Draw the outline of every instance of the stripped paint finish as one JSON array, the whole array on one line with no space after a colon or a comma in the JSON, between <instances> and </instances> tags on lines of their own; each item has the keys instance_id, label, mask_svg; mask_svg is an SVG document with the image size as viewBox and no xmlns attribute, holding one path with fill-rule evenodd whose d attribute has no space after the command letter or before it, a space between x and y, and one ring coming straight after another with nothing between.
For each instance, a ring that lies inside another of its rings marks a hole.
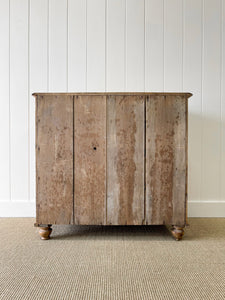
<instances>
[{"instance_id":1,"label":"stripped paint finish","mask_svg":"<svg viewBox=\"0 0 225 300\"><path fill-rule=\"evenodd\" d=\"M73 97L68 95L42 96L40 95L36 97L36 222L42 224L73 224Z\"/></svg>"},{"instance_id":2,"label":"stripped paint finish","mask_svg":"<svg viewBox=\"0 0 225 300\"><path fill-rule=\"evenodd\" d=\"M83 96L74 96L74 204L75 224L85 224L90 225L105 224L106 180L106 96Z\"/></svg>"},{"instance_id":3,"label":"stripped paint finish","mask_svg":"<svg viewBox=\"0 0 225 300\"><path fill-rule=\"evenodd\" d=\"M107 224L122 225L133 225L142 224L144 217L144 96L109 96L107 103Z\"/></svg>"},{"instance_id":4,"label":"stripped paint finish","mask_svg":"<svg viewBox=\"0 0 225 300\"><path fill-rule=\"evenodd\" d=\"M186 98L181 96L151 96L147 98L146 105L146 224L173 224L183 226L185 225L186 203L186 157L187 153L186 144L186 121L187 113Z\"/></svg>"}]
</instances>

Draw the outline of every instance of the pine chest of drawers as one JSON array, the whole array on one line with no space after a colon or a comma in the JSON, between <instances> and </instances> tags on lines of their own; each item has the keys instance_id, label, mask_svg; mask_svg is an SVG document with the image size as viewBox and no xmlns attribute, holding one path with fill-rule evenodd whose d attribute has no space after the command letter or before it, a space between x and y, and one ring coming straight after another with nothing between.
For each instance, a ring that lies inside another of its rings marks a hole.
<instances>
[{"instance_id":1,"label":"pine chest of drawers","mask_svg":"<svg viewBox=\"0 0 225 300\"><path fill-rule=\"evenodd\" d=\"M42 239L49 239L52 224L107 225L169 225L173 235L177 240L181 239L186 221L187 193L187 125L188 99L191 93L35 93L36 103L36 221L35 225L40 227L39 231Z\"/></svg>"}]
</instances>

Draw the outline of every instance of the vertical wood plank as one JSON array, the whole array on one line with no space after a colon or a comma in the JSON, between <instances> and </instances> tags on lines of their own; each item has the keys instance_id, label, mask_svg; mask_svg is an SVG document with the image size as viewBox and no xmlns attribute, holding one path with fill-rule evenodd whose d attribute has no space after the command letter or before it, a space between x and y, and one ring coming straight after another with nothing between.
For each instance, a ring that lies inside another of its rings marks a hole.
<instances>
[{"instance_id":1,"label":"vertical wood plank","mask_svg":"<svg viewBox=\"0 0 225 300\"><path fill-rule=\"evenodd\" d=\"M183 26L182 21L182 17L183 13L182 8L182 1L178 0L168 0L164 2L164 66L165 70L164 77L164 90L168 92L179 92L183 90L182 81L183 74L182 71L182 63L183 65L182 56L183 49L182 42L182 30Z\"/></svg>"},{"instance_id":2,"label":"vertical wood plank","mask_svg":"<svg viewBox=\"0 0 225 300\"><path fill-rule=\"evenodd\" d=\"M81 92L86 90L86 28L86 1L82 0L69 0L68 3L68 90L74 92L74 91Z\"/></svg>"},{"instance_id":3,"label":"vertical wood plank","mask_svg":"<svg viewBox=\"0 0 225 300\"><path fill-rule=\"evenodd\" d=\"M37 161L36 180L36 213L37 223L44 224L73 224L73 97L64 95L46 95L37 97L36 104L36 157Z\"/></svg>"},{"instance_id":4,"label":"vertical wood plank","mask_svg":"<svg viewBox=\"0 0 225 300\"><path fill-rule=\"evenodd\" d=\"M11 199L14 201L27 201L29 198L29 147L28 138L29 140L28 131L28 103L29 99L28 90L28 84L29 80L28 73L28 1L26 0L16 1L18 0L12 0L10 3L10 142L11 164Z\"/></svg>"},{"instance_id":5,"label":"vertical wood plank","mask_svg":"<svg viewBox=\"0 0 225 300\"><path fill-rule=\"evenodd\" d=\"M202 120L201 115L202 93L202 20L202 0L190 0L184 2L184 54L184 90L193 93L193 97L190 99L189 106L189 137L188 141L189 145L188 152L189 150L188 157L188 196L189 202L193 200L195 201L199 201L201 196L201 148Z\"/></svg>"},{"instance_id":6,"label":"vertical wood plank","mask_svg":"<svg viewBox=\"0 0 225 300\"><path fill-rule=\"evenodd\" d=\"M122 225L142 225L144 218L144 120L144 96L109 96L107 103L107 224Z\"/></svg>"},{"instance_id":7,"label":"vertical wood plank","mask_svg":"<svg viewBox=\"0 0 225 300\"><path fill-rule=\"evenodd\" d=\"M74 121L75 135L74 142L75 146L74 153L74 204L75 224L85 224L94 225L105 224L105 213L106 191L106 96L84 96L75 96L74 103Z\"/></svg>"},{"instance_id":8,"label":"vertical wood plank","mask_svg":"<svg viewBox=\"0 0 225 300\"><path fill-rule=\"evenodd\" d=\"M225 184L224 186L225 178L225 4L223 1L222 4L222 18L221 23L222 21L221 36L221 40L222 44L221 45L222 55L221 68L222 66L221 73L221 125L220 123L221 129L221 156L222 154L221 161L221 183L220 181L221 187L221 198L224 202L225 200Z\"/></svg>"},{"instance_id":9,"label":"vertical wood plank","mask_svg":"<svg viewBox=\"0 0 225 300\"><path fill-rule=\"evenodd\" d=\"M126 11L126 90L130 92L135 91L144 91L144 59L145 55L144 50L144 17L144 0L130 0L125 3L127 4Z\"/></svg>"},{"instance_id":10,"label":"vertical wood plank","mask_svg":"<svg viewBox=\"0 0 225 300\"><path fill-rule=\"evenodd\" d=\"M105 0L87 0L87 91L105 91Z\"/></svg>"},{"instance_id":11,"label":"vertical wood plank","mask_svg":"<svg viewBox=\"0 0 225 300\"><path fill-rule=\"evenodd\" d=\"M30 25L29 36L30 42L29 46L30 50L30 62L29 69L30 75L29 98L30 103L29 106L29 134L30 164L30 177L29 181L30 187L30 200L35 202L35 101L32 95L33 92L46 92L48 87L47 88L48 77L47 79L48 69L48 55L47 51L48 47L47 35L48 25L48 1L42 0L30 0Z\"/></svg>"},{"instance_id":12,"label":"vertical wood plank","mask_svg":"<svg viewBox=\"0 0 225 300\"><path fill-rule=\"evenodd\" d=\"M49 61L49 91L63 92L67 91L67 83L68 85L67 76L68 76L67 71L67 2L63 0L49 0Z\"/></svg>"},{"instance_id":13,"label":"vertical wood plank","mask_svg":"<svg viewBox=\"0 0 225 300\"><path fill-rule=\"evenodd\" d=\"M221 1L217 0L213 1L205 0L203 8L203 20L204 30L203 41L204 45L203 60L203 105L202 109L203 117L202 140L202 199L205 201L220 200L220 179L221 149L220 123L221 95L221 83L220 79L221 71Z\"/></svg>"},{"instance_id":14,"label":"vertical wood plank","mask_svg":"<svg viewBox=\"0 0 225 300\"><path fill-rule=\"evenodd\" d=\"M164 22L163 18L164 16L164 0L146 0L145 3L145 91L163 91L164 87L164 30L163 26Z\"/></svg>"},{"instance_id":15,"label":"vertical wood plank","mask_svg":"<svg viewBox=\"0 0 225 300\"><path fill-rule=\"evenodd\" d=\"M146 107L146 220L147 224L171 224L183 226L185 223L185 208L186 178L186 105L186 101L184 97L164 96L151 96L147 98Z\"/></svg>"},{"instance_id":16,"label":"vertical wood plank","mask_svg":"<svg viewBox=\"0 0 225 300\"><path fill-rule=\"evenodd\" d=\"M1 38L0 55L0 95L1 93L0 102L1 107L0 112L0 135L1 139L0 156L0 180L1 184L0 195L0 201L6 201L10 200L10 145L10 137L9 133L10 129L10 110L9 87L9 2L10 1L6 0L1 1L0 18L0 34Z\"/></svg>"},{"instance_id":17,"label":"vertical wood plank","mask_svg":"<svg viewBox=\"0 0 225 300\"><path fill-rule=\"evenodd\" d=\"M125 12L126 14L125 7L126 0L116 0L114 1L108 1L107 10L107 36L106 47L107 53L106 57L107 61L106 88L107 91L120 91L120 92L125 90Z\"/></svg>"}]
</instances>

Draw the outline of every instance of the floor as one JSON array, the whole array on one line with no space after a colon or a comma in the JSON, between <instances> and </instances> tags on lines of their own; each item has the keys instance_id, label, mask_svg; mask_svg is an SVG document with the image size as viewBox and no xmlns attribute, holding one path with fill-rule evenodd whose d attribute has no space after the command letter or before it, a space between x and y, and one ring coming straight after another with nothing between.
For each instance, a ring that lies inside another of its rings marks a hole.
<instances>
[{"instance_id":1,"label":"floor","mask_svg":"<svg viewBox=\"0 0 225 300\"><path fill-rule=\"evenodd\" d=\"M0 218L0 299L85 299L145 299L202 299L225 299L225 218L195 218L189 219L190 226L186 230L182 241L175 242L165 226L142 226L138 227L126 226L111 227L91 226L53 226L52 239L45 241L40 240L37 228L33 227L34 218Z\"/></svg>"}]
</instances>

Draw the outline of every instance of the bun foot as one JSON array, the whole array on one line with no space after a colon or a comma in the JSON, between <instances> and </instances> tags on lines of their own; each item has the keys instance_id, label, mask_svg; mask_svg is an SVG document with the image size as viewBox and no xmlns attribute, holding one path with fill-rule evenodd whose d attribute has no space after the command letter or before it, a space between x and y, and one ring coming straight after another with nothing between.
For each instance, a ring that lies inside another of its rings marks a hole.
<instances>
[{"instance_id":1,"label":"bun foot","mask_svg":"<svg viewBox=\"0 0 225 300\"><path fill-rule=\"evenodd\" d=\"M50 237L52 230L51 225L48 225L48 227L40 227L39 232L39 234L42 240L46 240L50 239Z\"/></svg>"},{"instance_id":2,"label":"bun foot","mask_svg":"<svg viewBox=\"0 0 225 300\"><path fill-rule=\"evenodd\" d=\"M176 241L178 241L182 239L184 232L184 231L183 227L176 226L172 226L171 232Z\"/></svg>"}]
</instances>

